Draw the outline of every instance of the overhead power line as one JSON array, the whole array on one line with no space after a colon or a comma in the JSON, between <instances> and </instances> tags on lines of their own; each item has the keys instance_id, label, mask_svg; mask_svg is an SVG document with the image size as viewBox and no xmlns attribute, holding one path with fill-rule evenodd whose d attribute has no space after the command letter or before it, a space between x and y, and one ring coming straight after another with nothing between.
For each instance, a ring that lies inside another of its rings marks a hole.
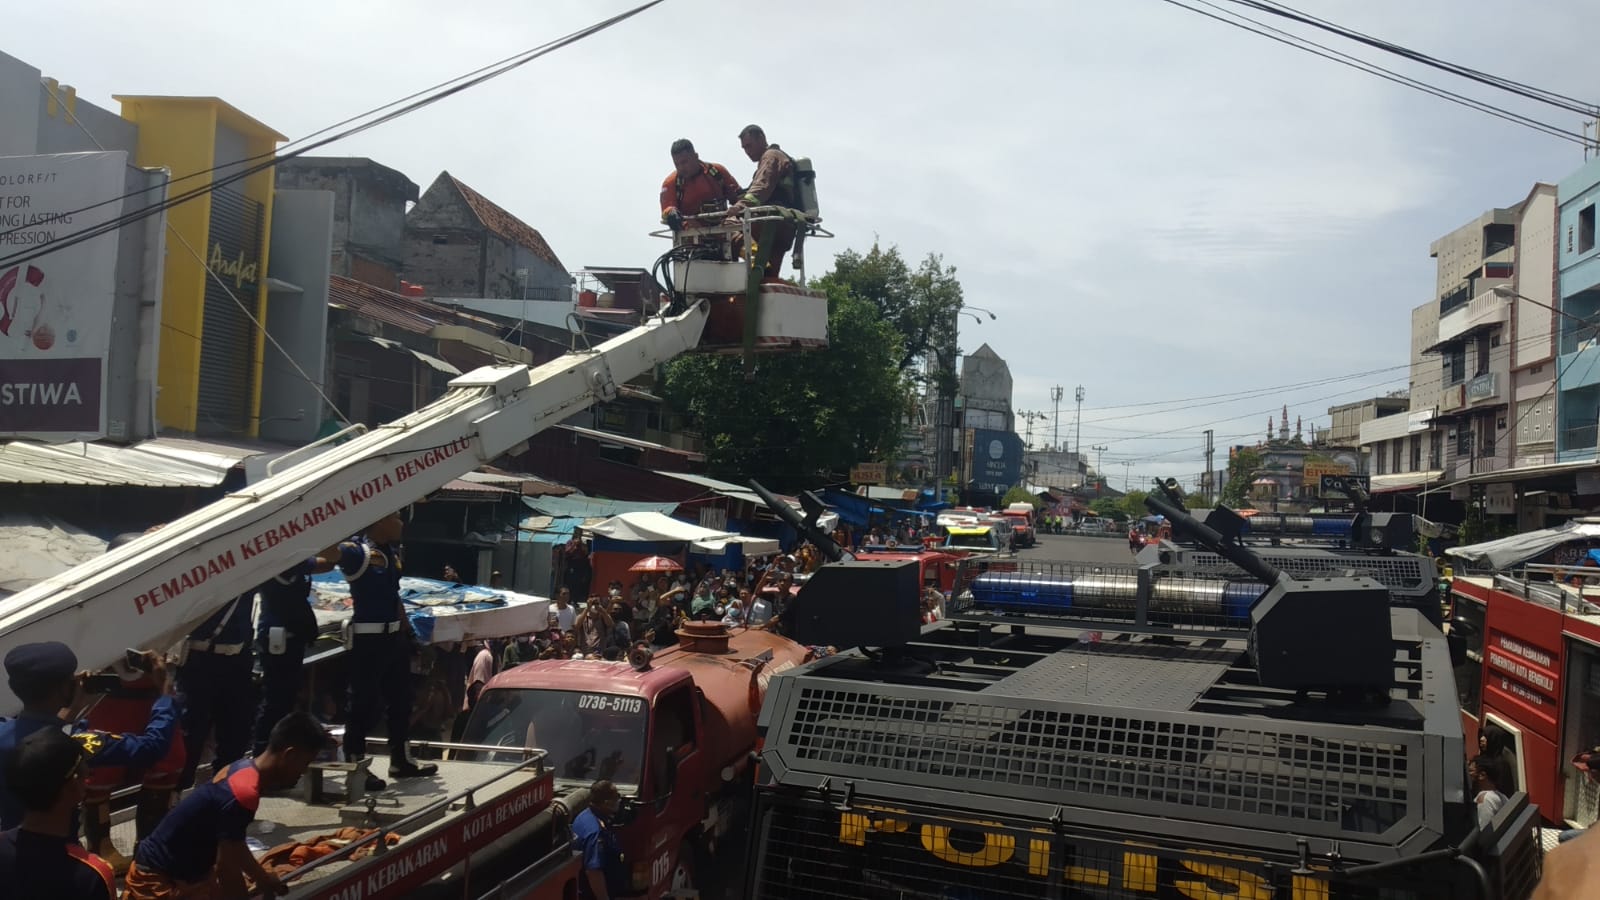
<instances>
[{"instance_id":1,"label":"overhead power line","mask_svg":"<svg viewBox=\"0 0 1600 900\"><path fill-rule=\"evenodd\" d=\"M1422 81L1258 21L1238 13L1223 10L1205 0L1193 0L1220 12L1213 13L1177 0L1161 0L1174 6L1334 62L1384 79L1562 140L1586 147L1592 146L1590 139L1582 133L1568 130Z\"/></svg>"},{"instance_id":2,"label":"overhead power line","mask_svg":"<svg viewBox=\"0 0 1600 900\"><path fill-rule=\"evenodd\" d=\"M1446 61L1300 11L1286 5L1268 0L1225 0L1233 3L1314 27L1442 71L1580 115L1594 115L1597 106L1582 100Z\"/></svg>"},{"instance_id":3,"label":"overhead power line","mask_svg":"<svg viewBox=\"0 0 1600 900\"><path fill-rule=\"evenodd\" d=\"M512 57L500 64L475 70L475 74L444 82L442 87L410 95L412 102L396 101L376 109L388 111L374 117L369 113L354 117L365 121L304 145L289 153L260 154L242 168L200 186L42 245L0 258L0 268L32 261L56 251L114 232L122 227L160 213L271 168L279 163L394 120L507 73L544 56L594 35L666 1L650 0L644 4ZM112 198L84 208L89 209L121 201L142 192ZM235 161L207 171L216 172L223 168L233 169L247 161ZM339 126L323 128L319 135Z\"/></svg>"}]
</instances>

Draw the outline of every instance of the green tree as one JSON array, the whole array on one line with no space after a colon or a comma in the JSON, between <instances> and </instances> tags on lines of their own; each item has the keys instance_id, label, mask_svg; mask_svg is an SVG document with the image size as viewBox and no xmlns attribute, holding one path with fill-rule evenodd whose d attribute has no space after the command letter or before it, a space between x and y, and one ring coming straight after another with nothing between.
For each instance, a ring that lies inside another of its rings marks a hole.
<instances>
[{"instance_id":1,"label":"green tree","mask_svg":"<svg viewBox=\"0 0 1600 900\"><path fill-rule=\"evenodd\" d=\"M884 250L876 243L865 255L849 249L836 256L833 270L817 281L816 286L827 291L839 287L873 306L901 337L901 351L896 366L902 371L908 370L919 359L935 351L952 359L955 339L955 320L964 301L963 292L954 267L945 267L940 256L931 253L913 270L895 246Z\"/></svg>"},{"instance_id":2,"label":"green tree","mask_svg":"<svg viewBox=\"0 0 1600 900\"><path fill-rule=\"evenodd\" d=\"M1133 490L1124 495L1120 502L1124 512L1131 518L1141 518L1150 514L1143 502L1148 492Z\"/></svg>"},{"instance_id":3,"label":"green tree","mask_svg":"<svg viewBox=\"0 0 1600 900\"><path fill-rule=\"evenodd\" d=\"M1092 501L1089 505L1089 509L1100 516L1120 522L1126 520L1127 516L1121 505L1121 500L1113 498L1103 497Z\"/></svg>"},{"instance_id":4,"label":"green tree","mask_svg":"<svg viewBox=\"0 0 1600 900\"><path fill-rule=\"evenodd\" d=\"M1261 468L1261 454L1254 449L1241 449L1229 460L1227 471L1227 480L1222 491L1221 502L1230 507L1241 507L1247 503L1253 474Z\"/></svg>"},{"instance_id":5,"label":"green tree","mask_svg":"<svg viewBox=\"0 0 1600 900\"><path fill-rule=\"evenodd\" d=\"M837 284L829 286L829 348L811 353L762 357L754 381L744 380L741 359L731 356L686 356L667 365L664 394L670 404L696 424L705 437L708 467L714 475L740 481L753 476L779 491L813 487L823 482L842 479L856 462L888 459L898 450L904 422L905 379L898 365L902 350L901 338L875 307Z\"/></svg>"},{"instance_id":6,"label":"green tree","mask_svg":"<svg viewBox=\"0 0 1600 900\"><path fill-rule=\"evenodd\" d=\"M1030 503L1036 510L1043 506L1041 499L1030 493L1026 489L1019 486L1010 488L1001 500L1002 509L1014 503Z\"/></svg>"}]
</instances>

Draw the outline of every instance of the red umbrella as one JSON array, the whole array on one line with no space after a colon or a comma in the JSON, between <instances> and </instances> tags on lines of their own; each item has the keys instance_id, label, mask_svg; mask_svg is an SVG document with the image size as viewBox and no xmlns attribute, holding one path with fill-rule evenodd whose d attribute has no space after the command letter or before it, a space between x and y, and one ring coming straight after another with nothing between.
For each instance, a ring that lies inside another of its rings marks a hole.
<instances>
[{"instance_id":1,"label":"red umbrella","mask_svg":"<svg viewBox=\"0 0 1600 900\"><path fill-rule=\"evenodd\" d=\"M667 557L659 556L651 556L642 559L630 566L628 571L640 573L660 573L681 571L683 567L675 561Z\"/></svg>"}]
</instances>

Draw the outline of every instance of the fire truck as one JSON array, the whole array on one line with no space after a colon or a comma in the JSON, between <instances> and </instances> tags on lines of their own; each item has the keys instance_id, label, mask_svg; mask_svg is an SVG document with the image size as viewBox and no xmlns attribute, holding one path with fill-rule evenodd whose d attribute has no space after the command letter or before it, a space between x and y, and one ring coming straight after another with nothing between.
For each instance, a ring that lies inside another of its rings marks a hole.
<instances>
[{"instance_id":1,"label":"fire truck","mask_svg":"<svg viewBox=\"0 0 1600 900\"><path fill-rule=\"evenodd\" d=\"M1575 583L1593 567L1530 563L1502 571L1476 575L1458 575L1450 581L1450 614L1462 729L1473 739L1487 726L1496 726L1509 736L1515 763L1512 779L1537 803L1547 823L1557 828L1588 827L1600 817L1600 787L1573 759L1600 744L1600 593L1592 577L1586 585Z\"/></svg>"},{"instance_id":2,"label":"fire truck","mask_svg":"<svg viewBox=\"0 0 1600 900\"><path fill-rule=\"evenodd\" d=\"M1538 813L1521 792L1481 825L1469 790L1447 638L1413 603L1351 565L1298 578L1239 541L1243 519L1220 506L1200 522L1159 485L1146 504L1229 566L1227 572L1156 561L1125 565L1025 562L975 575L945 621L911 630L896 616L855 617L854 649L804 664L773 679L760 719L762 742L745 895L756 900L947 898L1251 898L1428 900L1439 897L1527 900L1540 876ZM907 604L888 590L872 602L885 611Z\"/></svg>"},{"instance_id":3,"label":"fire truck","mask_svg":"<svg viewBox=\"0 0 1600 900\"><path fill-rule=\"evenodd\" d=\"M615 753L641 767L625 800L640 826L627 840L638 898L682 894L694 871L684 852L713 846L725 809L719 798L749 780L742 761L754 747L752 718L772 673L804 656L800 646L753 632L734 636L682 634L682 647L654 662L542 664L500 676L488 691L501 722L487 712L472 721L472 736L488 745L415 745L418 756L460 755L440 762L439 778L400 782L381 795L363 795L363 763L319 762L294 795L264 799L252 837L268 847L320 837L341 848L299 868L290 880L298 898L394 897L438 892L536 898L570 896L575 872L564 824L586 804L585 779L616 768ZM277 460L270 476L106 554L12 596L0 611L0 655L23 643L53 639L68 644L86 667L110 666L130 647L170 647L211 613L302 559L360 532L374 520L422 499L456 478L523 446L529 437L617 394L621 385L684 353L742 354L752 377L757 354L820 348L827 344L827 300L824 294L789 283L763 283L760 268L737 257L735 236L748 248L757 229L780 220L806 235L822 237L812 184L802 178L803 211L765 207L746 210L736 222L706 221L678 236L657 267L670 267L670 303L634 330L536 367L495 364L455 378L442 398L394 422L370 429L357 425ZM541 708L589 719L598 730L629 730L635 743L595 744L574 760L571 739L538 718ZM0 711L15 711L16 698L0 683ZM343 827L368 832L360 841L334 836Z\"/></svg>"}]
</instances>

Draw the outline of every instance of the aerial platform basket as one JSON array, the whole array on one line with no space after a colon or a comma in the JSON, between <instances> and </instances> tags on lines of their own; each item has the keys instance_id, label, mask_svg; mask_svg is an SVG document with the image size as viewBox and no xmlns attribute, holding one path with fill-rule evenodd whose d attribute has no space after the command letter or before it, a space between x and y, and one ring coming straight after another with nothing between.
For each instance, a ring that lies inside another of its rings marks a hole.
<instances>
[{"instance_id":1,"label":"aerial platform basket","mask_svg":"<svg viewBox=\"0 0 1600 900\"><path fill-rule=\"evenodd\" d=\"M654 235L673 239L670 283L676 297L689 303L708 299L711 313L698 351L711 354L745 355L825 349L828 345L828 302L825 293L805 287L804 242L808 236L831 237L815 216L779 207L756 207L730 220L721 212L690 216L686 230L677 233L657 231ZM795 282L761 279L766 251L758 246L755 261L740 258L739 247L749 247L766 224L790 225L796 231L793 256Z\"/></svg>"}]
</instances>

